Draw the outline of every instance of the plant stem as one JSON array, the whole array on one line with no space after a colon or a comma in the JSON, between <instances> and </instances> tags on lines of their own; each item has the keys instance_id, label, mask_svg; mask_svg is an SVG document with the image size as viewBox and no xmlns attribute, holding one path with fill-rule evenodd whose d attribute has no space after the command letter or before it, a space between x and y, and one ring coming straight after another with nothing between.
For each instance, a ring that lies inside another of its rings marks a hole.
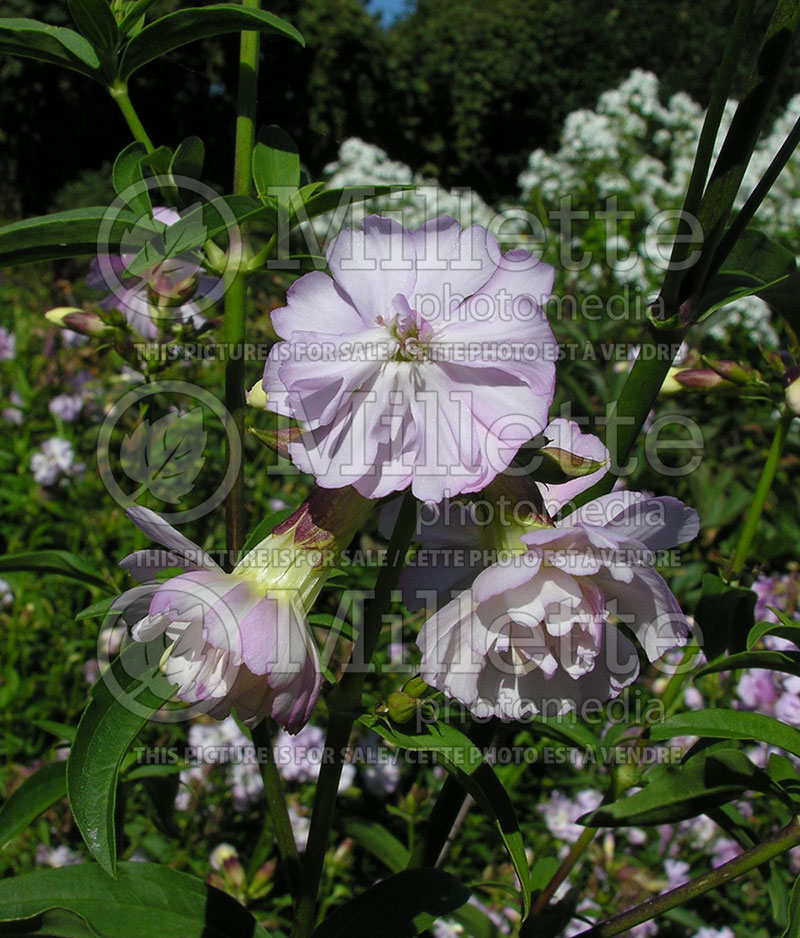
<instances>
[{"instance_id":1,"label":"plant stem","mask_svg":"<svg viewBox=\"0 0 800 938\"><path fill-rule=\"evenodd\" d=\"M623 933L672 909L682 905L729 881L750 871L800 843L800 820L795 817L788 825L774 835L726 863L675 889L654 898L632 909L618 915L579 934L576 938L610 938Z\"/></svg>"},{"instance_id":2,"label":"plant stem","mask_svg":"<svg viewBox=\"0 0 800 938\"><path fill-rule=\"evenodd\" d=\"M325 745L326 758L322 764L316 791L305 857L301 887L292 938L308 938L314 927L316 905L333 818L336 799L344 758L354 723L360 709L366 670L376 648L384 618L390 607L392 597L416 524L416 503L409 490L405 495L389 545L386 565L381 568L376 584L374 596L365 613L363 627L360 632L351 658L341 679L328 696L329 722Z\"/></svg>"},{"instance_id":3,"label":"plant stem","mask_svg":"<svg viewBox=\"0 0 800 938\"><path fill-rule=\"evenodd\" d=\"M467 792L454 776L448 775L441 789L425 826L425 836L417 844L408 864L409 868L438 866L443 860L460 813L467 798ZM498 732L496 720L483 723L475 723L466 734L480 750L492 744Z\"/></svg>"},{"instance_id":4,"label":"plant stem","mask_svg":"<svg viewBox=\"0 0 800 938\"><path fill-rule=\"evenodd\" d=\"M250 195L252 191L251 169L257 107L258 64L260 41L259 33L255 31L243 31L241 37L239 67L239 85L233 184L233 194ZM241 267L234 275L225 295L225 337L227 348L227 358L225 372L225 405L232 418L241 453L244 443L245 387L245 366L243 352L246 335L246 273ZM226 540L229 566L233 566L242 548L245 538L244 486L244 465L241 459L236 479L226 500ZM241 256L244 239L244 232L229 231L230 242L229 257ZM243 0L243 7L255 9L260 8L260 0ZM235 456L229 438L225 443L228 462Z\"/></svg>"},{"instance_id":5,"label":"plant stem","mask_svg":"<svg viewBox=\"0 0 800 938\"><path fill-rule=\"evenodd\" d=\"M794 414L786 407L781 415L759 482L752 500L733 555L728 570L727 580L738 580L744 568L765 504L773 483Z\"/></svg>"},{"instance_id":6,"label":"plant stem","mask_svg":"<svg viewBox=\"0 0 800 938\"><path fill-rule=\"evenodd\" d=\"M568 876L580 858L593 841L597 832L596 828L586 827L574 844L545 888L538 896L531 912L532 919L538 916L545 910L561 884Z\"/></svg>"},{"instance_id":7,"label":"plant stem","mask_svg":"<svg viewBox=\"0 0 800 938\"><path fill-rule=\"evenodd\" d=\"M284 871L293 897L298 895L301 867L300 860L289 816L281 778L273 757L272 739L266 719L251 730L253 742L256 748L267 800L267 805Z\"/></svg>"},{"instance_id":8,"label":"plant stem","mask_svg":"<svg viewBox=\"0 0 800 938\"><path fill-rule=\"evenodd\" d=\"M155 148L140 119L129 97L127 83L117 80L109 89L111 96L117 104L131 131L135 140L140 142L145 146L147 153L153 153Z\"/></svg>"}]
</instances>

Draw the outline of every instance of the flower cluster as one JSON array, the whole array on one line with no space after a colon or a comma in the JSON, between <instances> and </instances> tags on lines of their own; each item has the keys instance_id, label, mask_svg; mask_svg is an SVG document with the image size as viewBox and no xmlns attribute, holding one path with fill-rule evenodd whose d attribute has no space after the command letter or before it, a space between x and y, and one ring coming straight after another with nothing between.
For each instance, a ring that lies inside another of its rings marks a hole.
<instances>
[{"instance_id":1,"label":"flower cluster","mask_svg":"<svg viewBox=\"0 0 800 938\"><path fill-rule=\"evenodd\" d=\"M638 676L636 641L651 661L685 642L689 624L654 564L657 552L691 540L698 531L697 514L676 500L623 491L596 499L575 510L574 500L608 472L609 454L602 442L567 419L548 420L555 389L556 342L543 310L552 290L554 269L526 251L504 251L486 228L442 216L409 230L392 219L370 215L359 230L343 229L326 251L330 275L317 270L298 279L288 291L286 306L272 311L272 325L280 339L271 349L261 385L249 397L283 421L274 437L299 468L315 476L318 487L304 505L241 559L230 573L154 514L140 507L128 511L132 520L167 551L139 550L121 563L143 584L117 601L136 642L161 642L166 649L163 667L181 699L220 719L235 710L251 726L269 714L293 735L308 721L320 692L322 669L306 617L330 571L330 558L346 546L379 499L410 489L420 506L436 510L458 503L467 508L461 524L442 524L434 533L435 551L475 542L486 549L477 562L448 564L449 583L439 582L418 639L422 679L480 714L518 721L545 712L564 714L588 700L607 701ZM475 510L480 501L497 506L509 497L517 511L511 522L481 526ZM184 572L165 581L162 573L176 566ZM417 601L405 580L407 603Z\"/></svg>"}]
</instances>

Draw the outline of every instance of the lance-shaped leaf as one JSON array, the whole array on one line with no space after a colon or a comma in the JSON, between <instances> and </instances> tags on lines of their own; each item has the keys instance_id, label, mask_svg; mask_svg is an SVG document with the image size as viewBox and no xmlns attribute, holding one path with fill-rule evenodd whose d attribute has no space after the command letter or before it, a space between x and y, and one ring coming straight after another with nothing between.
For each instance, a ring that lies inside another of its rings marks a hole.
<instances>
[{"instance_id":1,"label":"lance-shaped leaf","mask_svg":"<svg viewBox=\"0 0 800 938\"><path fill-rule=\"evenodd\" d=\"M102 83L103 79L100 69L100 61L91 43L83 36L68 28L52 26L33 19L32 18L0 18L0 53L22 56L57 65L73 70Z\"/></svg>"},{"instance_id":2,"label":"lance-shaped leaf","mask_svg":"<svg viewBox=\"0 0 800 938\"><path fill-rule=\"evenodd\" d=\"M0 807L0 848L26 829L37 817L66 795L66 762L58 761L44 766L25 780Z\"/></svg>"},{"instance_id":3,"label":"lance-shaped leaf","mask_svg":"<svg viewBox=\"0 0 800 938\"><path fill-rule=\"evenodd\" d=\"M171 696L172 687L158 669L158 662L163 651L158 644L142 644L134 643L117 659L92 688L90 702L81 719L67 765L67 787L70 803L76 823L91 853L107 873L114 876L117 868L115 815L118 780L123 759L133 741L147 721Z\"/></svg>"},{"instance_id":4,"label":"lance-shaped leaf","mask_svg":"<svg viewBox=\"0 0 800 938\"><path fill-rule=\"evenodd\" d=\"M366 891L333 910L314 932L313 938L412 938L426 930L440 917L460 908L469 900L471 891L453 876L438 868L404 870L378 883Z\"/></svg>"},{"instance_id":5,"label":"lance-shaped leaf","mask_svg":"<svg viewBox=\"0 0 800 938\"><path fill-rule=\"evenodd\" d=\"M447 769L460 783L497 827L519 879L524 919L530 911L530 874L522 836L514 808L507 792L477 746L464 734L450 725L443 723L429 724L418 734L405 733L370 714L359 721L389 742L402 748L420 751L434 751Z\"/></svg>"},{"instance_id":6,"label":"lance-shaped leaf","mask_svg":"<svg viewBox=\"0 0 800 938\"><path fill-rule=\"evenodd\" d=\"M153 4L156 0L137 0L130 6L129 6L125 15L120 22L118 28L120 36L130 38L140 32L144 26L144 18L147 11Z\"/></svg>"},{"instance_id":7,"label":"lance-shaped leaf","mask_svg":"<svg viewBox=\"0 0 800 938\"><path fill-rule=\"evenodd\" d=\"M207 440L207 433L203 426L203 408L198 406L185 414L169 413L151 423L145 418L137 426L133 433L125 436L121 444L120 461L123 471L161 501L176 504L194 487L194 483L205 462L203 454Z\"/></svg>"},{"instance_id":8,"label":"lance-shaped leaf","mask_svg":"<svg viewBox=\"0 0 800 938\"><path fill-rule=\"evenodd\" d=\"M87 39L96 51L103 65L103 70L108 80L113 81L116 60L114 55L118 38L118 28L108 0L68 0L70 13L78 29Z\"/></svg>"},{"instance_id":9,"label":"lance-shaped leaf","mask_svg":"<svg viewBox=\"0 0 800 938\"><path fill-rule=\"evenodd\" d=\"M402 191L409 191L417 188L412 185L378 185L345 187L336 189L326 189L322 191L314 191L318 184L312 184L298 191L292 201L292 213L291 224L295 225L325 213L337 211L344 213L350 205L360 202ZM308 189L308 194L304 196Z\"/></svg>"},{"instance_id":10,"label":"lance-shaped leaf","mask_svg":"<svg viewBox=\"0 0 800 938\"><path fill-rule=\"evenodd\" d=\"M771 609L779 619L779 623L763 621L755 624L747 636L747 651L752 650L753 646L762 638L767 635L771 635L788 640L800 646L800 622L792 619L779 609Z\"/></svg>"},{"instance_id":11,"label":"lance-shaped leaf","mask_svg":"<svg viewBox=\"0 0 800 938\"><path fill-rule=\"evenodd\" d=\"M765 650L748 651L727 656L706 666L692 676L695 680L709 674L746 668L753 668L771 670L800 676L800 652L789 652Z\"/></svg>"},{"instance_id":12,"label":"lance-shaped leaf","mask_svg":"<svg viewBox=\"0 0 800 938\"><path fill-rule=\"evenodd\" d=\"M290 23L266 11L245 8L229 2L201 7L189 7L167 15L156 20L131 39L123 54L119 69L120 78L124 81L145 64L175 49L194 41L227 33L251 30L267 35L283 36L305 45L303 37Z\"/></svg>"},{"instance_id":13,"label":"lance-shaped leaf","mask_svg":"<svg viewBox=\"0 0 800 938\"><path fill-rule=\"evenodd\" d=\"M267 933L235 899L196 878L153 863L124 862L119 865L119 877L115 880L110 878L94 863L38 871L0 880L0 923L18 923L16 930L9 926L0 931L5 934L100 938L208 938L268 938Z\"/></svg>"},{"instance_id":14,"label":"lance-shaped leaf","mask_svg":"<svg viewBox=\"0 0 800 938\"><path fill-rule=\"evenodd\" d=\"M777 304L780 294L778 290L790 276L796 273L796 261L793 253L770 239L764 233L748 228L738 240L719 270L708 283L700 302L700 321L724 306L751 295L761 295L769 302L770 293Z\"/></svg>"},{"instance_id":15,"label":"lance-shaped leaf","mask_svg":"<svg viewBox=\"0 0 800 938\"><path fill-rule=\"evenodd\" d=\"M359 818L346 818L342 823L344 833L390 869L393 873L398 873L405 869L410 859L410 854L406 847L384 827L376 822Z\"/></svg>"},{"instance_id":16,"label":"lance-shaped leaf","mask_svg":"<svg viewBox=\"0 0 800 938\"><path fill-rule=\"evenodd\" d=\"M736 749L722 749L696 755L681 765L664 765L653 768L645 777L645 787L636 793L599 808L580 818L579 823L592 827L605 827L651 825L671 823L694 817L740 796L747 791L773 792L785 800L785 794L766 772L754 765L745 754Z\"/></svg>"},{"instance_id":17,"label":"lance-shaped leaf","mask_svg":"<svg viewBox=\"0 0 800 938\"><path fill-rule=\"evenodd\" d=\"M128 210L122 210L111 215L108 206L99 206L65 211L23 220L0 228L0 267L25 263L99 254L100 246L104 250L118 250L121 241L134 229L145 225L138 215Z\"/></svg>"},{"instance_id":18,"label":"lance-shaped leaf","mask_svg":"<svg viewBox=\"0 0 800 938\"><path fill-rule=\"evenodd\" d=\"M39 574L53 574L77 580L108 591L109 583L80 557L67 551L55 550L43 550L0 557L0 572L29 572Z\"/></svg>"},{"instance_id":19,"label":"lance-shaped leaf","mask_svg":"<svg viewBox=\"0 0 800 938\"><path fill-rule=\"evenodd\" d=\"M722 708L712 708L698 711L676 714L650 727L650 737L654 740L664 740L679 736L694 735L702 737L722 739L757 740L785 750L800 758L800 730L763 714Z\"/></svg>"}]
</instances>

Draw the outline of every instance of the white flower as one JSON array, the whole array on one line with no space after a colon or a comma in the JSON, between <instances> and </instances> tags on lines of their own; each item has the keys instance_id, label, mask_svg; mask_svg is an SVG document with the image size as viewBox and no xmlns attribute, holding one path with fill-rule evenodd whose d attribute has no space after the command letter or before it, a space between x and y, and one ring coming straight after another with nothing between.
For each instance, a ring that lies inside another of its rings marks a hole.
<instances>
[{"instance_id":1,"label":"white flower","mask_svg":"<svg viewBox=\"0 0 800 938\"><path fill-rule=\"evenodd\" d=\"M73 422L81 412L83 405L83 400L81 396L76 394L61 394L52 399L49 403L48 408L53 415L66 422Z\"/></svg>"},{"instance_id":2,"label":"white flower","mask_svg":"<svg viewBox=\"0 0 800 938\"><path fill-rule=\"evenodd\" d=\"M14 334L5 327L0 326L0 361L7 360L13 360L16 355L16 339Z\"/></svg>"},{"instance_id":3,"label":"white flower","mask_svg":"<svg viewBox=\"0 0 800 938\"><path fill-rule=\"evenodd\" d=\"M72 475L78 468L75 463L75 453L71 442L65 439L53 436L42 444L39 451L32 455L30 465L34 478L39 484L46 486L53 485L61 475Z\"/></svg>"},{"instance_id":4,"label":"white flower","mask_svg":"<svg viewBox=\"0 0 800 938\"><path fill-rule=\"evenodd\" d=\"M4 608L12 605L14 601L14 593L10 584L4 579L0 578L0 608Z\"/></svg>"}]
</instances>

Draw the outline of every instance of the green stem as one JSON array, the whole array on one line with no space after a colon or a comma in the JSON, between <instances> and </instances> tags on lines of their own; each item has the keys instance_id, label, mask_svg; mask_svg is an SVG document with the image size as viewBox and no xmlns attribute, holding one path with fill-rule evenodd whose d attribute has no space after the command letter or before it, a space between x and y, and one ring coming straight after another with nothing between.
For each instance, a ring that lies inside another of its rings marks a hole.
<instances>
[{"instance_id":1,"label":"green stem","mask_svg":"<svg viewBox=\"0 0 800 938\"><path fill-rule=\"evenodd\" d=\"M266 720L251 729L254 744L258 752L259 762L266 795L269 818L267 825L271 821L283 868L293 897L296 897L299 887L301 865L289 816L281 778L273 757L272 739Z\"/></svg>"},{"instance_id":2,"label":"green stem","mask_svg":"<svg viewBox=\"0 0 800 938\"><path fill-rule=\"evenodd\" d=\"M576 938L612 938L623 933L672 909L685 904L719 886L758 867L800 843L800 820L794 818L784 829L721 866L706 873L683 885L616 916L579 934Z\"/></svg>"},{"instance_id":3,"label":"green stem","mask_svg":"<svg viewBox=\"0 0 800 938\"><path fill-rule=\"evenodd\" d=\"M307 938L313 932L317 900L334 812L343 761L355 720L360 709L367 666L371 660L378 642L384 618L390 607L393 593L415 530L417 514L415 501L409 490L405 496L388 548L386 565L381 568L376 584L374 597L365 613L363 627L360 632L350 661L341 679L328 696L329 722L325 745L325 754L333 756L323 761L317 786L305 856L303 875L292 938Z\"/></svg>"},{"instance_id":4,"label":"green stem","mask_svg":"<svg viewBox=\"0 0 800 938\"><path fill-rule=\"evenodd\" d=\"M452 775L448 775L441 789L425 826L425 836L417 844L408 864L409 868L437 866L449 839L452 830L467 796L466 790ZM484 723L476 723L467 734L479 749L483 749L495 739L498 729L496 720Z\"/></svg>"},{"instance_id":5,"label":"green stem","mask_svg":"<svg viewBox=\"0 0 800 938\"><path fill-rule=\"evenodd\" d=\"M789 409L785 408L778 423L766 461L737 543L727 574L727 580L738 580L744 568L765 504L773 483L794 414Z\"/></svg>"},{"instance_id":6,"label":"green stem","mask_svg":"<svg viewBox=\"0 0 800 938\"><path fill-rule=\"evenodd\" d=\"M225 294L225 338L228 352L225 371L225 405L233 420L240 454L243 448L245 405L245 366L243 353L246 336L246 303L247 285L245 269L239 268ZM252 191L252 176L251 169L257 107L258 64L260 42L259 33L255 31L243 31L241 37L239 67L239 87L233 186L233 194L250 195ZM229 565L233 565L241 552L245 539L244 483L244 465L241 459L236 479L226 500L226 535ZM234 257L243 250L244 231L230 233L230 256ZM255 9L260 8L260 0L243 0L243 7ZM228 462L234 457L231 441L226 439L226 450Z\"/></svg>"},{"instance_id":7,"label":"green stem","mask_svg":"<svg viewBox=\"0 0 800 938\"><path fill-rule=\"evenodd\" d=\"M154 152L154 146L141 121L129 97L127 84L118 79L109 89L111 96L117 104L131 131L135 140L140 141L145 147L148 153Z\"/></svg>"},{"instance_id":8,"label":"green stem","mask_svg":"<svg viewBox=\"0 0 800 938\"><path fill-rule=\"evenodd\" d=\"M531 917L536 918L546 909L561 883L566 879L578 861L593 841L597 832L596 828L586 827L574 844L545 888L538 896L531 912Z\"/></svg>"}]
</instances>

